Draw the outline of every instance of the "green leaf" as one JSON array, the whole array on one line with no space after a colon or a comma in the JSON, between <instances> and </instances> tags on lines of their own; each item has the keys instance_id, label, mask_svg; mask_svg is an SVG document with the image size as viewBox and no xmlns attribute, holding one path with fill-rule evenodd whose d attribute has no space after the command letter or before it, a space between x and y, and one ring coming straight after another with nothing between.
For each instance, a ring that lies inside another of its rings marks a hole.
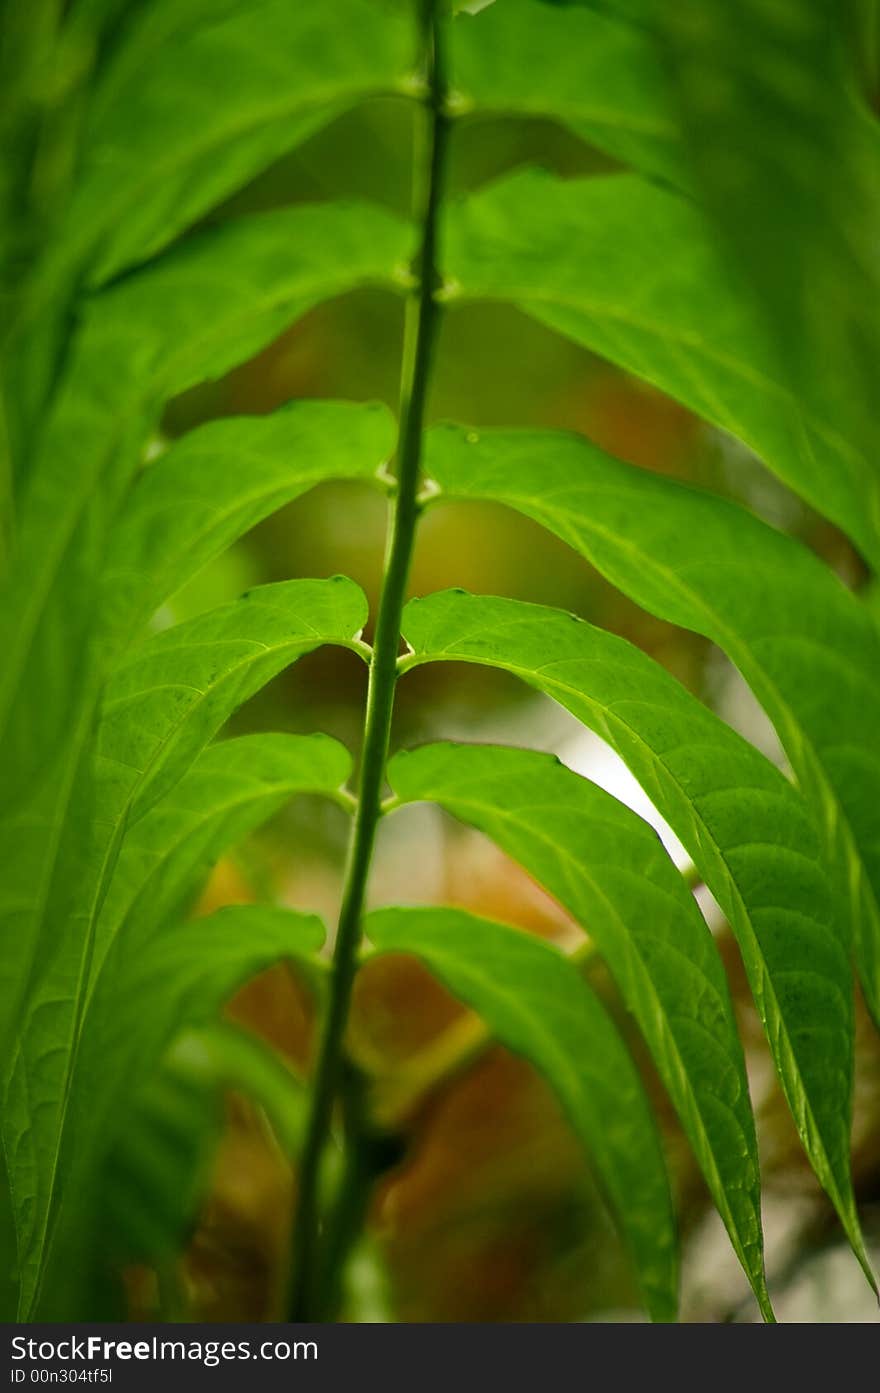
<instances>
[{"instance_id":1,"label":"green leaf","mask_svg":"<svg viewBox=\"0 0 880 1393\"><path fill-rule=\"evenodd\" d=\"M63 390L48 425L34 474L22 499L18 545L21 556L7 617L11 650L0 687L0 716L16 688L30 646L37 647L53 601L61 602L96 569L106 534L162 403L171 395L226 371L260 349L313 304L368 282L391 284L409 246L407 227L371 205L337 204L286 209L242 219L192 239L160 261L88 302ZM69 654L82 626L60 651ZM59 646L59 636L53 630L44 641Z\"/></svg>"},{"instance_id":2,"label":"green leaf","mask_svg":"<svg viewBox=\"0 0 880 1393\"><path fill-rule=\"evenodd\" d=\"M219 857L298 794L319 794L337 801L348 811L351 797L342 791L351 771L351 757L339 742L325 735L260 734L226 739L208 747L176 785L126 832L95 935L92 976L98 975L109 945L122 933L128 952L158 925L184 910Z\"/></svg>"},{"instance_id":3,"label":"green leaf","mask_svg":"<svg viewBox=\"0 0 880 1393\"><path fill-rule=\"evenodd\" d=\"M331 479L373 481L394 447L394 421L386 408L376 404L323 401L298 401L268 416L215 420L185 435L142 472L126 502L113 536L105 569L103 609L115 630L134 634L150 615L210 560L264 518L318 484Z\"/></svg>"},{"instance_id":4,"label":"green leaf","mask_svg":"<svg viewBox=\"0 0 880 1393\"><path fill-rule=\"evenodd\" d=\"M481 1015L502 1044L529 1059L556 1093L574 1130L589 1153L635 1265L646 1306L655 1320L673 1320L677 1309L678 1265L674 1215L663 1155L651 1111L635 1067L606 1012L578 972L555 948L515 929L454 909L393 908L374 911L365 920L365 933L379 950L411 953L421 958L452 992Z\"/></svg>"},{"instance_id":5,"label":"green leaf","mask_svg":"<svg viewBox=\"0 0 880 1393\"><path fill-rule=\"evenodd\" d=\"M793 386L803 400L820 406L856 440L868 460L877 458L875 369L880 351L880 286L875 251L880 215L880 148L875 117L857 93L851 39L851 7L836 0L747 0L733 8L722 0L684 0L658 9L653 16L699 192L720 240L753 288L772 329Z\"/></svg>"},{"instance_id":6,"label":"green leaf","mask_svg":"<svg viewBox=\"0 0 880 1393\"><path fill-rule=\"evenodd\" d=\"M10 2L2 5L2 43L0 47L0 146L4 152L0 174L0 330L5 426L13 471L32 445L31 434L40 429L42 412L69 326L71 278L56 282L50 295L41 295L41 316L24 337L20 326L32 319L33 302L41 270L68 203L77 160L91 61L90 45L73 21L64 24L56 0L38 0L26 10Z\"/></svg>"},{"instance_id":7,"label":"green leaf","mask_svg":"<svg viewBox=\"0 0 880 1393\"><path fill-rule=\"evenodd\" d=\"M745 442L781 479L848 534L875 568L880 569L880 478L839 415L824 409L825 402L800 403L780 370L773 345L707 232L704 218L691 204L632 175L562 181L532 170L506 179L449 211L446 239L447 298L499 298L511 301L537 319L661 389L716 426Z\"/></svg>"},{"instance_id":8,"label":"green leaf","mask_svg":"<svg viewBox=\"0 0 880 1393\"><path fill-rule=\"evenodd\" d=\"M73 1086L85 1129L93 1130L88 1115L99 1092L101 1107L109 1111L129 1087L132 1074L148 1079L166 1048L182 1028L212 1021L241 984L278 961L313 961L325 938L324 927L316 916L264 905L231 906L186 923L168 921L133 953L121 939L108 962L87 1014ZM113 1063L110 1080L105 1077L109 1059Z\"/></svg>"},{"instance_id":9,"label":"green leaf","mask_svg":"<svg viewBox=\"0 0 880 1393\"><path fill-rule=\"evenodd\" d=\"M295 1157L300 1147L307 1117L307 1093L278 1053L256 1036L223 1022L183 1029L166 1052L157 1071L135 1095L113 1127L108 1152L97 1169L101 1255L111 1254L123 1262L174 1259L185 1240L210 1178L209 1166L221 1133L221 1095L230 1090L246 1095L268 1118L284 1158Z\"/></svg>"},{"instance_id":10,"label":"green leaf","mask_svg":"<svg viewBox=\"0 0 880 1393\"><path fill-rule=\"evenodd\" d=\"M836 930L816 832L800 795L774 766L638 648L567 613L511 600L447 591L408 603L402 629L414 652L401 666L438 661L476 662L506 670L558 701L617 751L684 846L732 925L785 1095L812 1166L836 1206L855 1249L864 1252L849 1169L849 1123L852 1093L853 1022L850 962ZM810 952L809 970L803 967L806 943Z\"/></svg>"},{"instance_id":11,"label":"green leaf","mask_svg":"<svg viewBox=\"0 0 880 1393\"><path fill-rule=\"evenodd\" d=\"M367 618L367 600L358 586L343 576L322 581L294 580L255 588L233 602L161 632L137 646L114 671L105 689L97 745L102 823L112 814L114 828L124 821L134 822L167 791L234 711L285 667L325 643L359 650L358 639Z\"/></svg>"},{"instance_id":12,"label":"green leaf","mask_svg":"<svg viewBox=\"0 0 880 1393\"><path fill-rule=\"evenodd\" d=\"M21 509L17 564L0 615L0 643L5 657L0 679L0 735L6 776L0 796L0 830L10 869L0 894L0 923L13 948L4 967L0 993L6 1025L11 1034L32 966L51 957L56 948L44 941L45 923L65 924L78 897L77 867L84 858L65 842L88 824L94 794L83 752L92 724L104 659L99 580L107 537L141 449L165 397L242 360L263 345L313 303L367 281L390 281L409 241L405 227L370 206L334 205L287 209L247 219L203 235L90 302Z\"/></svg>"},{"instance_id":13,"label":"green leaf","mask_svg":"<svg viewBox=\"0 0 880 1393\"><path fill-rule=\"evenodd\" d=\"M104 905L90 953L85 953L80 923L72 924L32 994L11 1067L4 1109L4 1138L14 1195L22 1287L21 1310L30 1311L45 1251L46 1228L52 1210L74 1062L74 1033L83 1016L87 981L91 976L93 1001L99 991L107 991L103 967L112 944L128 964L141 961L159 926L172 924L221 853L299 793L317 793L343 801L341 786L350 772L350 759L343 747L326 736L260 735L239 737L207 748L179 784L138 822L124 844Z\"/></svg>"},{"instance_id":14,"label":"green leaf","mask_svg":"<svg viewBox=\"0 0 880 1393\"><path fill-rule=\"evenodd\" d=\"M332 7L279 0L252 0L185 27L166 5L119 52L96 92L77 193L66 234L65 257L95 249L92 279L104 280L152 254L228 194L236 190L348 106L382 92L403 91L415 57L413 26L409 8L368 0L334 0ZM172 22L179 30L168 43Z\"/></svg>"},{"instance_id":15,"label":"green leaf","mask_svg":"<svg viewBox=\"0 0 880 1393\"><path fill-rule=\"evenodd\" d=\"M222 1121L219 1094L165 1066L133 1093L99 1168L100 1206L95 1216L98 1252L92 1255L102 1261L153 1263L174 1259L186 1241L196 1211L209 1183L211 1162L220 1136Z\"/></svg>"},{"instance_id":16,"label":"green leaf","mask_svg":"<svg viewBox=\"0 0 880 1393\"><path fill-rule=\"evenodd\" d=\"M85 934L86 956L91 952L99 916L124 833L175 785L191 763L235 709L281 670L325 642L352 647L367 618L367 602L358 586L341 576L327 581L296 580L257 588L238 601L166 630L139 646L113 674L106 689L96 744L98 810L96 854Z\"/></svg>"},{"instance_id":17,"label":"green leaf","mask_svg":"<svg viewBox=\"0 0 880 1393\"><path fill-rule=\"evenodd\" d=\"M128 639L155 606L238 534L281 503L330 475L372 476L392 446L390 416L381 408L340 403L306 403L270 418L219 423L182 441L144 474L116 535L130 564L130 575L110 577L115 606L102 609L107 625ZM29 703L30 678L22 691L22 715L40 722L41 737L19 755L29 754L35 786L31 799L14 800L8 785L10 819L17 816L15 840L9 823L9 871L3 887L10 949L3 959L5 1024L12 1035L15 1001L24 995L29 957L35 960L42 976L68 982L74 952L88 960L92 916L100 906L108 871L113 866L124 807L109 804L106 780L101 780L101 821L93 836L85 837L91 817L91 771L73 802L66 829L67 853L55 875L60 892L43 907L37 873L42 869L44 893L51 874L53 847L37 807L63 809L70 790L55 780L42 735L46 716L58 723L60 766L73 764L70 744L89 735L87 722L79 733L66 724L73 713L64 705L64 675L75 681L76 667L57 670L57 653L46 651L53 677L45 689L57 693L58 705ZM55 627L69 618L68 593L59 580ZM44 952L39 945L35 916L54 926L53 940ZM346 639L350 639L363 620L353 609ZM130 759L132 748L109 750L111 757ZM225 697L235 706L235 691L225 686ZM224 432L228 432L226 454L220 448ZM171 638L157 641L158 653ZM192 738L193 726L187 723L184 733ZM185 473L187 493L179 487ZM166 753L159 750L159 769Z\"/></svg>"},{"instance_id":18,"label":"green leaf","mask_svg":"<svg viewBox=\"0 0 880 1393\"><path fill-rule=\"evenodd\" d=\"M37 1091L51 1099L61 1090L77 1011L57 1009L51 1025L45 1020L44 1002L80 1000L88 974L87 910L95 891L90 869L103 859L92 835L95 794L88 747L105 656L98 578L106 539L138 454L165 397L213 373L220 373L262 346L309 305L366 281L390 281L409 241L406 229L376 208L340 205L287 210L246 219L195 239L144 272L132 276L90 303L22 502L16 571L8 587L0 627L5 662L0 679L0 728L6 777L0 797L0 833L8 866L0 899L5 954L0 985L2 1044L19 1037L30 1060L24 1068L43 1072ZM37 1165L19 1104L7 1103L11 1151L25 1150L21 1163L27 1176ZM27 1206L36 1182L15 1180ZM46 1104L46 1125L52 1130L52 1104ZM40 1229L39 1201L34 1224Z\"/></svg>"},{"instance_id":19,"label":"green leaf","mask_svg":"<svg viewBox=\"0 0 880 1393\"><path fill-rule=\"evenodd\" d=\"M626 1004L635 1017L680 1118L735 1249L766 1317L773 1319L764 1279L757 1147L743 1059L723 965L694 899L649 825L600 788L563 767L554 757L534 752L493 747L438 744L396 756L388 769L391 786L404 802L429 800L488 835L560 901L592 938L605 959Z\"/></svg>"},{"instance_id":20,"label":"green leaf","mask_svg":"<svg viewBox=\"0 0 880 1393\"><path fill-rule=\"evenodd\" d=\"M166 1060L177 1074L205 1087L218 1087L244 1094L264 1112L282 1152L287 1157L295 1157L299 1152L305 1132L308 1110L308 1096L302 1081L274 1048L248 1031L225 1022L205 1025L187 1030L174 1041ZM306 964L313 976L315 968L323 968L324 960L316 957Z\"/></svg>"},{"instance_id":21,"label":"green leaf","mask_svg":"<svg viewBox=\"0 0 880 1393\"><path fill-rule=\"evenodd\" d=\"M467 112L478 110L556 118L600 149L642 171L678 183L685 181L685 167L658 54L648 34L608 14L579 7L552 8L535 0L501 0L473 16L461 15L452 34L456 108Z\"/></svg>"},{"instance_id":22,"label":"green leaf","mask_svg":"<svg viewBox=\"0 0 880 1393\"><path fill-rule=\"evenodd\" d=\"M63 1291L65 1269L70 1264L72 1242L80 1221L79 1209L110 1146L123 1143L130 1114L127 1101L141 1082L154 1080L163 1052L183 1028L212 1021L241 984L271 965L284 960L312 962L324 939L324 927L316 917L267 906L234 906L184 924L169 919L133 952L131 941L116 944L88 1010L71 1088L69 1131L59 1165L61 1205L53 1223L54 1248L40 1313L51 1317L56 1285ZM156 1237L156 1225L151 1223L141 1237ZM163 1162L162 1151L151 1159Z\"/></svg>"},{"instance_id":23,"label":"green leaf","mask_svg":"<svg viewBox=\"0 0 880 1393\"><path fill-rule=\"evenodd\" d=\"M0 1319L5 1323L15 1321L18 1303L18 1284L16 1236L12 1194L8 1176L4 1148L0 1145L0 1250L2 1254L0 1270Z\"/></svg>"},{"instance_id":24,"label":"green leaf","mask_svg":"<svg viewBox=\"0 0 880 1393\"><path fill-rule=\"evenodd\" d=\"M99 66L102 93L107 84L108 71L126 68L126 77L132 75L145 57L179 34L185 34L213 20L221 19L241 8L247 0L134 0L133 4L128 0L78 0L75 10L76 19L102 47Z\"/></svg>"},{"instance_id":25,"label":"green leaf","mask_svg":"<svg viewBox=\"0 0 880 1393\"><path fill-rule=\"evenodd\" d=\"M809 804L814 808L843 923L850 921L867 1001L880 1021L880 722L880 637L868 611L813 554L795 540L771 528L734 503L615 461L579 436L525 431L470 433L452 427L432 433L428 468L449 496L491 499L508 504L546 526L596 566L609 580L652 614L711 638L738 667L775 726Z\"/></svg>"}]
</instances>

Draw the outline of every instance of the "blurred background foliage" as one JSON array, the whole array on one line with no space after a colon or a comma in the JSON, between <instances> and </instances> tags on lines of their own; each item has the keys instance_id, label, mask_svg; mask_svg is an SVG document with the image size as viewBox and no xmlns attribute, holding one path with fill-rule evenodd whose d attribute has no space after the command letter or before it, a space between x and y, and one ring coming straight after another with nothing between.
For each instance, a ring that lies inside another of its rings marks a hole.
<instances>
[{"instance_id":1,"label":"blurred background foliage","mask_svg":"<svg viewBox=\"0 0 880 1393\"><path fill-rule=\"evenodd\" d=\"M358 978L349 1047L371 1081L371 1106L393 1143L348 1280L346 1319L423 1321L564 1321L632 1317L636 1298L617 1243L556 1102L529 1066L485 1042L473 1018L411 960L382 957ZM855 587L864 582L858 559L840 534L796 499L743 448L706 427L682 408L507 307L474 303L445 314L429 416L481 425L546 425L582 431L612 453L643 467L714 488L803 539ZM409 591L420 595L451 585L567 608L639 645L772 757L779 754L772 731L732 668L709 643L643 613L549 534L501 507L446 504L433 508L420 529ZM184 1256L157 1268L128 1264L125 1277L129 1314L219 1320L277 1318L294 1179L264 1118L234 1090L228 1095L218 1148L191 1158L202 1202ZM698 889L733 983L759 1122L771 1284L781 1320L878 1319L875 1307L802 1154L784 1106L732 941L714 905ZM172 402L155 449L210 417L269 412L291 398L340 397L396 403L402 323L400 299L366 290L315 309L253 362ZM188 617L266 581L343 573L360 582L375 609L384 547L385 504L376 493L358 485L322 486L263 523L179 593L155 624ZM647 814L651 812L610 752L553 704L501 673L466 665L440 664L418 670L400 685L394 732L397 747L438 738L504 741L553 751ZM383 826L372 888L372 902L448 902L488 914L562 941L576 930L554 903L488 842L429 808L414 808ZM210 221L290 203L359 196L408 212L413 132L407 103L382 99L342 116L210 216ZM317 800L300 800L218 867L199 906L202 911L271 894L334 921L347 828L343 814ZM644 1068L669 1141L685 1238L684 1319L753 1319L747 1287L670 1109L601 969L593 974ZM358 750L366 673L352 653L324 648L281 675L236 715L233 730L328 731ZM522 165L541 165L565 177L608 171L613 163L547 120L466 119L455 130L451 175L452 197ZM274 1045L294 1075L306 1075L314 1041L309 993L280 967L251 984L230 1007L230 1019ZM870 1240L880 1244L880 1050L862 1012L858 1044L853 1170ZM172 1119L179 1097L151 1101Z\"/></svg>"}]
</instances>

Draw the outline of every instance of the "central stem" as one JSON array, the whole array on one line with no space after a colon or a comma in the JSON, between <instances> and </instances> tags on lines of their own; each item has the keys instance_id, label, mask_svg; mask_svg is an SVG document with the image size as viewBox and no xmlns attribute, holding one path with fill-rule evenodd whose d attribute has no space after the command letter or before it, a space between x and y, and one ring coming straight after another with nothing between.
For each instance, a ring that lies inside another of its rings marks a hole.
<instances>
[{"instance_id":1,"label":"central stem","mask_svg":"<svg viewBox=\"0 0 880 1393\"><path fill-rule=\"evenodd\" d=\"M327 1140L341 1068L343 1044L360 941L364 900L380 813L396 683L402 612L417 522L422 436L437 311L436 307L438 220L448 134L447 95L438 0L420 0L423 54L427 80L424 159L416 160L416 197L421 239L415 262L416 284L407 299L401 373L395 493L389 519L388 540L370 669L357 804L340 909L327 1007L313 1088L311 1112L301 1161L293 1246L290 1318L295 1321L318 1320L319 1179L320 1161Z\"/></svg>"}]
</instances>

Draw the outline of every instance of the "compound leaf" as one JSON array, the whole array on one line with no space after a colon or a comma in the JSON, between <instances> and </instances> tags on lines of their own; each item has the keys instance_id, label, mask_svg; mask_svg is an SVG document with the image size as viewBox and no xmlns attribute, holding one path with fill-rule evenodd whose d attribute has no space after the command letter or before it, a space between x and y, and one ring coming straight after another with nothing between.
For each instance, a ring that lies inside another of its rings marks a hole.
<instances>
[{"instance_id":1,"label":"compound leaf","mask_svg":"<svg viewBox=\"0 0 880 1393\"><path fill-rule=\"evenodd\" d=\"M105 568L103 610L116 633L127 636L138 631L154 611L212 559L261 520L321 482L338 479L372 481L393 450L394 424L389 411L381 405L333 401L298 401L266 417L227 418L200 426L177 441L139 475L115 527Z\"/></svg>"},{"instance_id":2,"label":"compound leaf","mask_svg":"<svg viewBox=\"0 0 880 1393\"><path fill-rule=\"evenodd\" d=\"M165 6L143 23L107 66L93 100L77 191L66 232L65 257L92 252L91 279L100 282L154 253L229 193L233 192L345 108L378 93L401 90L416 55L409 10L371 0L335 0L332 7L290 3L286 0L251 0L189 22Z\"/></svg>"},{"instance_id":3,"label":"compound leaf","mask_svg":"<svg viewBox=\"0 0 880 1393\"><path fill-rule=\"evenodd\" d=\"M297 794L319 794L350 806L342 788L351 771L351 757L339 742L323 734L301 735L257 733L220 741L206 748L179 782L127 831L102 910L94 947L93 978L98 974L109 946L121 932L126 936L126 952L133 952L132 943L150 936L155 925L166 922L185 909L212 866L227 849L236 844Z\"/></svg>"},{"instance_id":4,"label":"compound leaf","mask_svg":"<svg viewBox=\"0 0 880 1393\"><path fill-rule=\"evenodd\" d=\"M322 644L355 647L367 617L367 600L358 586L343 576L322 581L294 580L256 587L238 600L163 631L142 643L114 670L104 691L97 744L102 822L112 809L114 824L135 821L169 790L225 721L246 700L283 669Z\"/></svg>"},{"instance_id":5,"label":"compound leaf","mask_svg":"<svg viewBox=\"0 0 880 1393\"><path fill-rule=\"evenodd\" d=\"M707 230L704 216L690 202L630 174L563 181L536 170L505 179L449 211L446 245L447 297L507 299L544 323L664 391L708 421L745 443L787 484L848 534L875 569L880 565L880 476L863 451L850 419L824 399L801 401L780 368L774 344Z\"/></svg>"},{"instance_id":6,"label":"compound leaf","mask_svg":"<svg viewBox=\"0 0 880 1393\"><path fill-rule=\"evenodd\" d=\"M557 118L596 147L644 172L678 183L685 182L685 166L660 58L649 34L607 13L576 6L553 7L530 0L502 0L473 15L461 15L454 30L453 61L457 103L460 108Z\"/></svg>"},{"instance_id":7,"label":"compound leaf","mask_svg":"<svg viewBox=\"0 0 880 1393\"><path fill-rule=\"evenodd\" d=\"M816 830L800 795L776 768L645 654L624 640L564 612L511 600L450 591L411 601L404 612L404 634L414 651L402 666L437 661L475 662L509 671L562 704L616 750L688 851L733 928L785 1095L816 1174L832 1198L857 1252L863 1251L849 1168L849 1122L852 1092L853 1023L850 960L836 928ZM809 969L804 968L804 948L809 943Z\"/></svg>"},{"instance_id":8,"label":"compound leaf","mask_svg":"<svg viewBox=\"0 0 880 1393\"><path fill-rule=\"evenodd\" d=\"M628 596L663 619L707 636L731 658L772 720L817 822L842 921L854 938L866 1000L880 1021L880 722L880 636L867 608L804 545L768 526L736 504L614 460L579 436L525 431L469 433L452 427L432 433L430 471L450 496L496 499L534 518L583 555Z\"/></svg>"},{"instance_id":9,"label":"compound leaf","mask_svg":"<svg viewBox=\"0 0 880 1393\"><path fill-rule=\"evenodd\" d=\"M9 578L0 624L4 662L0 678L0 737L4 749L5 777L0 795L0 826L9 866L0 898L3 939L12 946L4 958L0 988L4 1033L13 1034L34 976L43 977L82 948L74 918L94 889L82 872L95 858L80 842L91 823L96 795L87 748L111 636L120 634L113 615L102 610L100 576L107 539L144 443L166 396L229 367L259 348L313 303L368 280L391 280L409 239L405 227L377 208L335 205L286 209L246 219L202 235L87 303L60 392L22 496L16 568Z\"/></svg>"},{"instance_id":10,"label":"compound leaf","mask_svg":"<svg viewBox=\"0 0 880 1393\"><path fill-rule=\"evenodd\" d=\"M708 929L693 898L650 826L603 790L569 771L552 757L530 751L484 746L436 744L396 756L388 769L391 786L404 802L430 800L486 834L522 865L571 912L602 953L629 1010L634 1014L687 1134L738 1255L766 1315L772 1315L764 1283L757 1148L743 1060L724 970Z\"/></svg>"},{"instance_id":11,"label":"compound leaf","mask_svg":"<svg viewBox=\"0 0 880 1393\"><path fill-rule=\"evenodd\" d=\"M135 825L120 854L92 943L85 946L83 932L76 933L77 956L57 954L33 992L18 1043L10 1065L4 1121L7 1159L13 1188L22 1289L20 1298L22 1318L30 1311L39 1284L49 1221L57 1196L59 1164L74 1065L74 1038L98 991L103 991L105 960L112 945L122 938L125 947L115 950L128 963L140 960L153 936L175 922L218 856L298 793L318 793L336 799L351 767L345 748L327 736L247 735L209 747L170 793ZM89 978L93 986L87 1003L86 988Z\"/></svg>"},{"instance_id":12,"label":"compound leaf","mask_svg":"<svg viewBox=\"0 0 880 1393\"><path fill-rule=\"evenodd\" d=\"M558 1097L573 1128L588 1151L633 1259L647 1308L655 1320L673 1320L677 1307L677 1248L673 1210L663 1154L649 1105L634 1064L604 1009L573 964L554 948L520 931L455 909L391 908L372 912L365 921L366 934L379 950L411 953L422 959L453 993L480 1014L503 1044L526 1058L538 1069Z\"/></svg>"},{"instance_id":13,"label":"compound leaf","mask_svg":"<svg viewBox=\"0 0 880 1393\"><path fill-rule=\"evenodd\" d=\"M316 917L270 906L234 906L186 923L168 920L132 953L130 944L114 946L86 1015L70 1092L67 1135L59 1161L60 1204L52 1217L52 1246L43 1296L54 1312L78 1295L69 1287L69 1254L77 1231L96 1203L101 1211L123 1187L118 1167L126 1155L134 1164L125 1172L129 1188L132 1173L143 1181L134 1229L128 1224L125 1236L154 1251L189 1217L192 1186L181 1195L180 1187L201 1147L192 1130L200 1116L195 1112L187 1128L185 1112L168 1135L167 1100L154 1097L164 1075L158 1072L165 1049L188 1027L211 1023L238 987L264 969L286 959L313 967L324 938L324 927ZM188 1083L185 1093L204 1107L206 1086L229 1079L221 1059L214 1058L214 1080L205 1076L211 1057L193 1071L186 1069L187 1058L172 1057L180 1083ZM165 1125L147 1130L136 1109L142 1084L155 1105L162 1101ZM95 1193L96 1177L106 1177L108 1164L116 1185L109 1194Z\"/></svg>"},{"instance_id":14,"label":"compound leaf","mask_svg":"<svg viewBox=\"0 0 880 1393\"><path fill-rule=\"evenodd\" d=\"M851 28L852 7L834 0L745 0L733 10L722 0L683 0L657 9L653 21L696 187L719 240L752 289L779 347L782 362L800 399L819 404L846 426L869 461L878 458L874 370L880 350L877 324L880 290L875 250L880 217L880 144L875 117L857 91Z\"/></svg>"}]
</instances>

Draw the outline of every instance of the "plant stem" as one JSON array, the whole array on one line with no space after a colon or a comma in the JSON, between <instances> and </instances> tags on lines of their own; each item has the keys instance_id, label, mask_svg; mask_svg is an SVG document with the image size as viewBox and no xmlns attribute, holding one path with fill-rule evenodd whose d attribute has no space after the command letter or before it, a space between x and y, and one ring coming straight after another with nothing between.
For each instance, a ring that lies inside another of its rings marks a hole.
<instances>
[{"instance_id":1,"label":"plant stem","mask_svg":"<svg viewBox=\"0 0 880 1393\"><path fill-rule=\"evenodd\" d=\"M343 1059L340 1089L345 1139L344 1168L322 1237L321 1258L316 1275L314 1305L325 1320L334 1320L343 1301L344 1293L343 1275L352 1250L362 1230L376 1180L400 1160L403 1145L396 1136L377 1128L370 1114L367 1079L349 1060Z\"/></svg>"},{"instance_id":2,"label":"plant stem","mask_svg":"<svg viewBox=\"0 0 880 1393\"><path fill-rule=\"evenodd\" d=\"M393 708L402 611L419 510L418 495L424 417L438 310L436 306L438 221L448 135L447 96L439 0L420 0L422 44L427 79L426 108L427 141L423 161L417 163L415 188L422 238L415 264L416 282L406 304L399 405L399 429L396 456L396 494L391 508L385 564L370 669L357 804L340 909L328 1001L313 1089L311 1112L300 1166L299 1188L293 1236L293 1264L289 1316L295 1321L320 1319L316 1277L320 1231L318 1200L320 1162L328 1134L340 1072L344 1037L361 934L361 919L380 811Z\"/></svg>"}]
</instances>

